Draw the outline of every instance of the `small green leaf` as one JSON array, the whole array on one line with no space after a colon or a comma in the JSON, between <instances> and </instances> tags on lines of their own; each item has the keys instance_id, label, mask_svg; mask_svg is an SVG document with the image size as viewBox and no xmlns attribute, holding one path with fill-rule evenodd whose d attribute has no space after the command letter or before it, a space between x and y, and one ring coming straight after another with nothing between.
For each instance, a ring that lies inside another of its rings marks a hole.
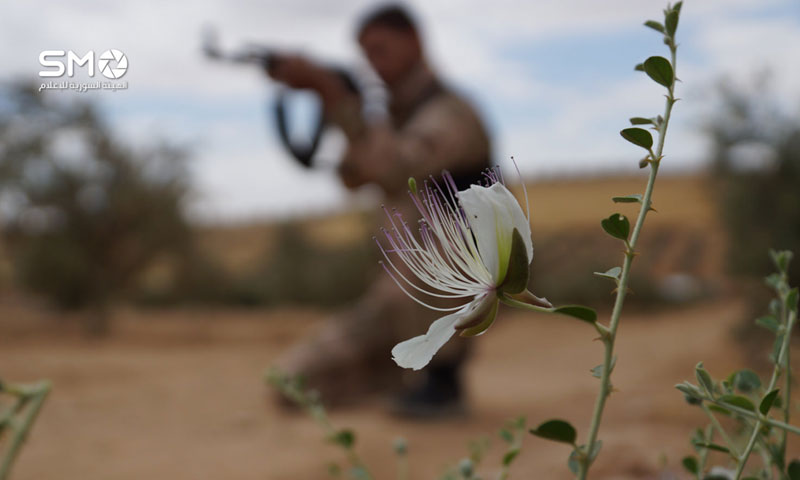
<instances>
[{"instance_id":1,"label":"small green leaf","mask_svg":"<svg viewBox=\"0 0 800 480\"><path fill-rule=\"evenodd\" d=\"M590 323L594 324L597 318L596 310L580 305L565 305L553 309L553 313L563 314Z\"/></svg>"},{"instance_id":2,"label":"small green leaf","mask_svg":"<svg viewBox=\"0 0 800 480\"><path fill-rule=\"evenodd\" d=\"M501 429L499 432L500 437L505 441L508 443L513 443L514 439L513 435L509 430L505 429Z\"/></svg>"},{"instance_id":3,"label":"small green leaf","mask_svg":"<svg viewBox=\"0 0 800 480\"><path fill-rule=\"evenodd\" d=\"M577 437L577 433L574 427L569 423L563 420L556 419L542 423L535 429L531 429L530 433L541 438L574 445Z\"/></svg>"},{"instance_id":4,"label":"small green leaf","mask_svg":"<svg viewBox=\"0 0 800 480\"><path fill-rule=\"evenodd\" d=\"M633 128L627 128L620 131L620 135L628 141L636 145L649 150L653 144L653 139L651 133L644 129L631 127Z\"/></svg>"},{"instance_id":5,"label":"small green leaf","mask_svg":"<svg viewBox=\"0 0 800 480\"><path fill-rule=\"evenodd\" d=\"M794 460L789 464L787 472L790 480L800 480L800 460Z\"/></svg>"},{"instance_id":6,"label":"small green leaf","mask_svg":"<svg viewBox=\"0 0 800 480\"><path fill-rule=\"evenodd\" d=\"M353 431L348 429L343 429L334 434L330 437L330 441L343 447L347 449L351 448L355 442L355 435Z\"/></svg>"},{"instance_id":7,"label":"small green leaf","mask_svg":"<svg viewBox=\"0 0 800 480\"><path fill-rule=\"evenodd\" d=\"M774 263L779 271L786 272L788 269L789 264L793 256L792 252L788 250L778 251L774 250L770 250L769 254Z\"/></svg>"},{"instance_id":8,"label":"small green leaf","mask_svg":"<svg viewBox=\"0 0 800 480\"><path fill-rule=\"evenodd\" d=\"M623 214L616 213L601 221L602 228L611 236L622 240L627 240L630 230L630 224L628 219Z\"/></svg>"},{"instance_id":9,"label":"small green leaf","mask_svg":"<svg viewBox=\"0 0 800 480\"><path fill-rule=\"evenodd\" d=\"M699 471L699 466L697 458L693 456L688 456L683 458L682 463L685 469L689 472L696 475Z\"/></svg>"},{"instance_id":10,"label":"small green leaf","mask_svg":"<svg viewBox=\"0 0 800 480\"><path fill-rule=\"evenodd\" d=\"M643 63L644 70L651 79L668 88L673 85L674 77L672 66L668 60L659 56L651 56Z\"/></svg>"},{"instance_id":11,"label":"small green leaf","mask_svg":"<svg viewBox=\"0 0 800 480\"><path fill-rule=\"evenodd\" d=\"M629 121L632 125L643 125L654 124L654 123L653 119L641 117L633 117L629 119Z\"/></svg>"},{"instance_id":12,"label":"small green leaf","mask_svg":"<svg viewBox=\"0 0 800 480\"><path fill-rule=\"evenodd\" d=\"M636 64L634 68L635 71L644 71L644 67L642 63L638 63L640 64Z\"/></svg>"},{"instance_id":13,"label":"small green leaf","mask_svg":"<svg viewBox=\"0 0 800 480\"><path fill-rule=\"evenodd\" d=\"M731 415L731 411L720 406L715 404L709 404L708 406L709 410L713 411L717 413L729 416Z\"/></svg>"},{"instance_id":14,"label":"small green leaf","mask_svg":"<svg viewBox=\"0 0 800 480\"><path fill-rule=\"evenodd\" d=\"M778 320L773 316L769 315L759 318L754 322L758 325L769 330L774 333L777 333L780 327Z\"/></svg>"},{"instance_id":15,"label":"small green leaf","mask_svg":"<svg viewBox=\"0 0 800 480\"><path fill-rule=\"evenodd\" d=\"M773 344L773 348L769 358L773 363L777 363L779 361L779 357L782 347L784 337L785 333L777 335Z\"/></svg>"},{"instance_id":16,"label":"small green leaf","mask_svg":"<svg viewBox=\"0 0 800 480\"><path fill-rule=\"evenodd\" d=\"M786 308L790 311L794 311L798 309L798 301L800 298L800 294L797 287L794 287L789 293L786 298Z\"/></svg>"},{"instance_id":17,"label":"small green leaf","mask_svg":"<svg viewBox=\"0 0 800 480\"><path fill-rule=\"evenodd\" d=\"M578 460L578 455L579 455L577 450L573 450L570 454L568 458L567 465L570 471L576 476L579 472L580 466Z\"/></svg>"},{"instance_id":18,"label":"small green leaf","mask_svg":"<svg viewBox=\"0 0 800 480\"><path fill-rule=\"evenodd\" d=\"M677 29L679 18L679 12L675 10L671 10L666 14L665 19L665 24L664 24L666 32L664 32L673 38Z\"/></svg>"},{"instance_id":19,"label":"small green leaf","mask_svg":"<svg viewBox=\"0 0 800 480\"><path fill-rule=\"evenodd\" d=\"M751 370L747 369L744 369L739 371L735 374L733 383L738 390L745 393L748 393L761 387L762 384L758 374Z\"/></svg>"},{"instance_id":20,"label":"small green leaf","mask_svg":"<svg viewBox=\"0 0 800 480\"><path fill-rule=\"evenodd\" d=\"M772 315L777 316L780 314L781 308L781 303L778 299L774 298L770 301L770 302L768 306L768 310Z\"/></svg>"},{"instance_id":21,"label":"small green leaf","mask_svg":"<svg viewBox=\"0 0 800 480\"><path fill-rule=\"evenodd\" d=\"M774 273L765 277L765 282L768 286L774 290L779 290L782 283L782 275L778 273Z\"/></svg>"},{"instance_id":22,"label":"small green leaf","mask_svg":"<svg viewBox=\"0 0 800 480\"><path fill-rule=\"evenodd\" d=\"M713 397L714 387L714 383L710 375L704 368L702 361L696 365L696 377L700 385L706 392L708 394Z\"/></svg>"},{"instance_id":23,"label":"small green leaf","mask_svg":"<svg viewBox=\"0 0 800 480\"><path fill-rule=\"evenodd\" d=\"M614 203L642 203L642 194L630 194L632 195L618 196L612 198Z\"/></svg>"},{"instance_id":24,"label":"small green leaf","mask_svg":"<svg viewBox=\"0 0 800 480\"><path fill-rule=\"evenodd\" d=\"M699 388L695 386L688 382L683 382L685 383L675 385L676 389L677 389L683 393L686 402L691 405L698 405L702 404L701 393Z\"/></svg>"},{"instance_id":25,"label":"small green leaf","mask_svg":"<svg viewBox=\"0 0 800 480\"><path fill-rule=\"evenodd\" d=\"M517 447L507 452L504 456L502 460L502 464L505 466L509 466L518 455L520 451Z\"/></svg>"},{"instance_id":26,"label":"small green leaf","mask_svg":"<svg viewBox=\"0 0 800 480\"><path fill-rule=\"evenodd\" d=\"M617 266L610 269L605 272L594 272L594 275L611 279L615 280L615 281L619 279L621 272L621 267Z\"/></svg>"},{"instance_id":27,"label":"small green leaf","mask_svg":"<svg viewBox=\"0 0 800 480\"><path fill-rule=\"evenodd\" d=\"M734 406L751 411L755 412L756 409L754 404L747 398L743 396L737 395L724 395L719 397L718 401L729 405Z\"/></svg>"},{"instance_id":28,"label":"small green leaf","mask_svg":"<svg viewBox=\"0 0 800 480\"><path fill-rule=\"evenodd\" d=\"M695 443L695 446L706 449L713 450L725 453L730 453L730 450L726 447L717 444L711 443Z\"/></svg>"},{"instance_id":29,"label":"small green leaf","mask_svg":"<svg viewBox=\"0 0 800 480\"><path fill-rule=\"evenodd\" d=\"M780 390L778 389L774 389L765 395L762 399L759 405L759 410L762 415L766 415L772 407L778 394Z\"/></svg>"},{"instance_id":30,"label":"small green leaf","mask_svg":"<svg viewBox=\"0 0 800 480\"><path fill-rule=\"evenodd\" d=\"M601 378L603 371L603 365L601 364L590 369L591 375L597 378ZM613 372L617 357L615 356L614 356L611 361L610 369Z\"/></svg>"},{"instance_id":31,"label":"small green leaf","mask_svg":"<svg viewBox=\"0 0 800 480\"><path fill-rule=\"evenodd\" d=\"M694 385L688 382L686 382L679 384L675 385L675 388L684 393L688 395L697 396L701 394L700 390Z\"/></svg>"},{"instance_id":32,"label":"small green leaf","mask_svg":"<svg viewBox=\"0 0 800 480\"><path fill-rule=\"evenodd\" d=\"M665 27L659 22L651 20L649 20L644 23L644 25L657 31L661 33L665 33Z\"/></svg>"}]
</instances>

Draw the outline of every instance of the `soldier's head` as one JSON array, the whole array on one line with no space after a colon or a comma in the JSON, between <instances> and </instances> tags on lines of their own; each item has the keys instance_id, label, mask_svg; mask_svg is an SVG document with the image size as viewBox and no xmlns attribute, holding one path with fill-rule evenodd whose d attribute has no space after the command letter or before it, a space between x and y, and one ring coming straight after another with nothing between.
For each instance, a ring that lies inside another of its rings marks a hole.
<instances>
[{"instance_id":1,"label":"soldier's head","mask_svg":"<svg viewBox=\"0 0 800 480\"><path fill-rule=\"evenodd\" d=\"M417 26L408 11L399 5L390 5L381 7L365 16L361 22L357 31L357 39L364 53L372 67L385 83L391 86L406 76L423 58L423 51Z\"/></svg>"}]
</instances>

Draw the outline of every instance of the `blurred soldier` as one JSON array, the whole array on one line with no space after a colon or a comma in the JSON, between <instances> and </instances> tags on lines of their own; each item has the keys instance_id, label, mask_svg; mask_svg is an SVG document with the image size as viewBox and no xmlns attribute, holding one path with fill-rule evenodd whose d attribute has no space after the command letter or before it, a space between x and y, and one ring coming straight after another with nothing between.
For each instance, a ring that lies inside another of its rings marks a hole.
<instances>
[{"instance_id":1,"label":"blurred soldier","mask_svg":"<svg viewBox=\"0 0 800 480\"><path fill-rule=\"evenodd\" d=\"M284 57L269 73L274 78L292 87L313 89L321 95L326 115L344 131L349 144L338 172L348 189L374 183L383 190L387 207L397 206L410 226L415 226L418 217L407 194L409 176L421 181L431 176L437 179L444 169L452 173L460 190L478 181L483 170L490 166L490 144L487 132L475 111L467 102L445 86L428 65L418 29L409 14L400 6L386 6L366 15L357 32L357 39L368 61L385 84L390 95L388 120L371 124L363 119L361 101L344 87L340 77L300 56ZM318 335L296 346L280 359L279 366L290 373L303 375L310 385L320 390L326 402L335 403L362 397L367 392L405 385L393 401L396 413L414 416L441 416L463 411L461 369L467 354L468 340L457 339L448 343L422 372L404 376L405 383L400 381L403 370L392 362L390 352L395 343L426 332L430 324L440 315L418 305L404 294L384 273L362 299L352 308L332 318Z\"/></svg>"}]
</instances>

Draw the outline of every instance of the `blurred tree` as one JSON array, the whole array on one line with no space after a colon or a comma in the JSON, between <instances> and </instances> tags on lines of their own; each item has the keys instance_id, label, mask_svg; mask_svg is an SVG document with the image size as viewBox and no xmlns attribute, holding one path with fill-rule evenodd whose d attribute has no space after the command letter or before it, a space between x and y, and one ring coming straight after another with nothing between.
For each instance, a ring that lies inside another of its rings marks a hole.
<instances>
[{"instance_id":1,"label":"blurred tree","mask_svg":"<svg viewBox=\"0 0 800 480\"><path fill-rule=\"evenodd\" d=\"M792 110L800 105L789 105L772 92L769 76L764 74L749 88L735 87L724 81L719 88L720 108L707 126L713 143L712 160L712 180L722 221L728 236L727 264L732 272L760 279L773 271L767 251L771 248L792 250L800 255L800 117L797 110ZM800 279L800 262L796 261L791 264L790 283L797 284Z\"/></svg>"},{"instance_id":2,"label":"blurred tree","mask_svg":"<svg viewBox=\"0 0 800 480\"><path fill-rule=\"evenodd\" d=\"M18 279L27 288L43 295L61 307L88 309L87 326L92 333L102 333L108 329L108 305L113 298L131 286L137 275L160 255L170 252L184 256L191 250L190 231L181 208L187 191L186 154L181 150L162 145L135 150L117 142L94 107L87 102L65 101L55 95L39 94L34 86L7 85L0 89L0 219Z\"/></svg>"}]
</instances>

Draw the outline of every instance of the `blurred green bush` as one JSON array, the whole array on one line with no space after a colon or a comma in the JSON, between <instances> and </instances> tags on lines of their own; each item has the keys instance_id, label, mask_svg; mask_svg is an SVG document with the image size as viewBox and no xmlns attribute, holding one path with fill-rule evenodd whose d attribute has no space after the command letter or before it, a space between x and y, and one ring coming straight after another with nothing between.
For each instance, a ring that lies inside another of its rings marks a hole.
<instances>
[{"instance_id":1,"label":"blurred green bush","mask_svg":"<svg viewBox=\"0 0 800 480\"><path fill-rule=\"evenodd\" d=\"M708 132L713 144L711 178L720 215L728 237L727 264L731 272L758 281L772 271L772 264L766 252L770 249L800 251L800 105L788 104L772 91L771 83L768 76L763 76L748 87L737 87L725 81L719 87L719 107L708 123ZM796 285L800 279L800 262L792 262L790 273L790 284Z\"/></svg>"},{"instance_id":2,"label":"blurred green bush","mask_svg":"<svg viewBox=\"0 0 800 480\"><path fill-rule=\"evenodd\" d=\"M191 235L181 207L187 191L186 153L182 150L155 143L134 149L120 143L114 138L105 121L91 104L38 93L35 87L13 84L0 89L0 206L4 242L17 278L24 287L43 296L61 308L83 308L90 312L87 325L91 332L102 333L108 326L107 305L133 286L138 275L157 257L166 253L182 256L191 251Z\"/></svg>"}]
</instances>

